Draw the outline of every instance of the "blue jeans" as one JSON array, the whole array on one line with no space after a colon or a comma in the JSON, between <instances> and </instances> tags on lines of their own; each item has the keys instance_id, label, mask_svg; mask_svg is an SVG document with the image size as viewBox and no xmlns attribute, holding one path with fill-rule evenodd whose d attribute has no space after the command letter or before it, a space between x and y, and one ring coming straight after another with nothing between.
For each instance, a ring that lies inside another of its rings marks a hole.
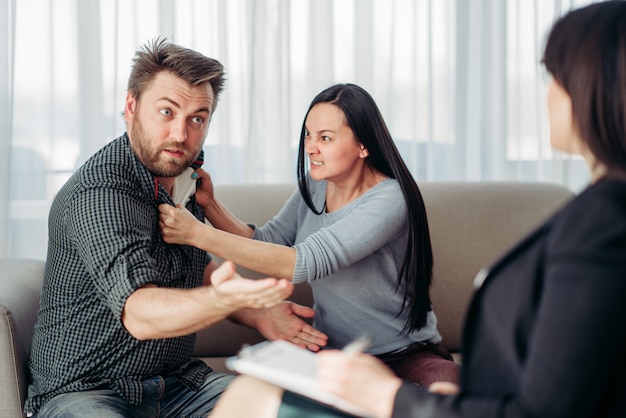
<instances>
[{"instance_id":1,"label":"blue jeans","mask_svg":"<svg viewBox=\"0 0 626 418\"><path fill-rule=\"evenodd\" d=\"M214 372L208 375L200 389L194 392L179 382L173 377L165 377L157 376L146 379L142 382L143 390L143 397L141 405L131 405L113 390L103 389L80 392L74 392L58 395L45 404L35 416L43 418L100 417L200 417L207 418L221 394L235 376Z\"/></svg>"}]
</instances>

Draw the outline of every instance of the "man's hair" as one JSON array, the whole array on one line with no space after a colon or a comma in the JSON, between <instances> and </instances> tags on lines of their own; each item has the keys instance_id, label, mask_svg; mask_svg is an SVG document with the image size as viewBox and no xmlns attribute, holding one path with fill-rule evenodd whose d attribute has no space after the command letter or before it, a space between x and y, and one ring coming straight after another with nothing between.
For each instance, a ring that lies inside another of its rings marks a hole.
<instances>
[{"instance_id":1,"label":"man's hair","mask_svg":"<svg viewBox=\"0 0 626 418\"><path fill-rule=\"evenodd\" d=\"M167 39L158 37L148 42L138 49L135 54L127 88L138 101L149 84L160 72L166 71L182 79L192 86L197 86L206 83L210 83L214 95L212 112L216 106L225 81L224 69L221 63L198 52L169 42Z\"/></svg>"},{"instance_id":2,"label":"man's hair","mask_svg":"<svg viewBox=\"0 0 626 418\"><path fill-rule=\"evenodd\" d=\"M626 166L626 1L608 1L593 4L570 12L556 22L549 35L542 60L546 69L571 98L574 124L584 144L599 163L603 164L609 171L616 170L623 171Z\"/></svg>"}]
</instances>

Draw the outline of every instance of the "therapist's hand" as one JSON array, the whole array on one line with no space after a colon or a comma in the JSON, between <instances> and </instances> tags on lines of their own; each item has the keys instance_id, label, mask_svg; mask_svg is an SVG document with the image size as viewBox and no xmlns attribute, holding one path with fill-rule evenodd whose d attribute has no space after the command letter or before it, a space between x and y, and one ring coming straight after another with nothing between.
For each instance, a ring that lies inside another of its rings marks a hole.
<instances>
[{"instance_id":1,"label":"therapist's hand","mask_svg":"<svg viewBox=\"0 0 626 418\"><path fill-rule=\"evenodd\" d=\"M384 363L374 356L362 353L350 354L337 350L324 350L317 354L317 375L323 389L369 412L376 417L385 418L391 418L396 394L402 383L401 379L396 376Z\"/></svg>"},{"instance_id":2,"label":"therapist's hand","mask_svg":"<svg viewBox=\"0 0 626 418\"><path fill-rule=\"evenodd\" d=\"M450 382L442 381L437 381L439 382L434 382L428 386L428 391L432 393L440 394L445 395L457 395L460 391L460 387L456 384Z\"/></svg>"}]
</instances>

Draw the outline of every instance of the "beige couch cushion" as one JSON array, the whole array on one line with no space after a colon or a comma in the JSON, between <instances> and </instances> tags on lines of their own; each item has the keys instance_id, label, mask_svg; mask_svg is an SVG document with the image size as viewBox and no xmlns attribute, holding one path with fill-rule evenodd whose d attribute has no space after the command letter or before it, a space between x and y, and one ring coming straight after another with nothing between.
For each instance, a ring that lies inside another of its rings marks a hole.
<instances>
[{"instance_id":1,"label":"beige couch cushion","mask_svg":"<svg viewBox=\"0 0 626 418\"><path fill-rule=\"evenodd\" d=\"M420 185L426 206L434 258L434 274L431 295L444 345L453 352L460 351L460 336L466 309L473 292L473 279L482 268L487 267L509 248L541 223L574 195L565 187L542 183L425 183Z\"/></svg>"}]
</instances>

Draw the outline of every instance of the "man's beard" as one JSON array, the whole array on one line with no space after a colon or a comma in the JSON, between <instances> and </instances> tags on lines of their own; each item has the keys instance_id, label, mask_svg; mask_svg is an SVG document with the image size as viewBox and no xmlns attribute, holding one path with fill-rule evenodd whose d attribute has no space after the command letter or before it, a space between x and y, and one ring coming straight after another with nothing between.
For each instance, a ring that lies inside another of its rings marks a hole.
<instances>
[{"instance_id":1,"label":"man's beard","mask_svg":"<svg viewBox=\"0 0 626 418\"><path fill-rule=\"evenodd\" d=\"M176 177L184 172L189 165L195 160L196 156L187 149L184 144L173 143L164 145L158 149L151 148L151 140L146 134L140 121L135 118L131 131L131 143L134 151L142 164L156 177ZM184 158L179 159L171 158L161 159L162 149L167 149L176 150L184 153Z\"/></svg>"}]
</instances>

